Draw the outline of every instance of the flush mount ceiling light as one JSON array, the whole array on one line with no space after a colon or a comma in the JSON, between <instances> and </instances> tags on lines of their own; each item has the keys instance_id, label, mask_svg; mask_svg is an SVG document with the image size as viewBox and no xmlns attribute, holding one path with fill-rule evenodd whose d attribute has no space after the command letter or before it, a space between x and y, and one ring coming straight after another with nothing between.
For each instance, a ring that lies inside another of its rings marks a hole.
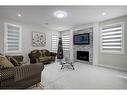
<instances>
[{"instance_id":1,"label":"flush mount ceiling light","mask_svg":"<svg viewBox=\"0 0 127 95\"><path fill-rule=\"evenodd\" d=\"M57 31L58 30L64 29L61 27L57 27Z\"/></svg>"},{"instance_id":2,"label":"flush mount ceiling light","mask_svg":"<svg viewBox=\"0 0 127 95\"><path fill-rule=\"evenodd\" d=\"M18 13L17 16L19 17L23 16L22 15Z\"/></svg>"},{"instance_id":3,"label":"flush mount ceiling light","mask_svg":"<svg viewBox=\"0 0 127 95\"><path fill-rule=\"evenodd\" d=\"M54 16L56 16L58 18L65 18L67 15L68 14L64 11L56 11L55 13L54 11Z\"/></svg>"},{"instance_id":4,"label":"flush mount ceiling light","mask_svg":"<svg viewBox=\"0 0 127 95\"><path fill-rule=\"evenodd\" d=\"M106 12L103 12L102 15L105 16L106 14Z\"/></svg>"}]
</instances>

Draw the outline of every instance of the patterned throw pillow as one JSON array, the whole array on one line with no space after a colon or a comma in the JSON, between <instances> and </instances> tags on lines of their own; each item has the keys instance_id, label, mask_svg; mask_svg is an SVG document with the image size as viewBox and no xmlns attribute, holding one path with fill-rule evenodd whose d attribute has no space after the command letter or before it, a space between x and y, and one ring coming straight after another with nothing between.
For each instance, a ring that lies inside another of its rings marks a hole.
<instances>
[{"instance_id":1,"label":"patterned throw pillow","mask_svg":"<svg viewBox=\"0 0 127 95\"><path fill-rule=\"evenodd\" d=\"M7 67L14 67L14 66L5 56L1 55L0 56L0 65L6 68Z\"/></svg>"},{"instance_id":2,"label":"patterned throw pillow","mask_svg":"<svg viewBox=\"0 0 127 95\"><path fill-rule=\"evenodd\" d=\"M20 65L16 59L10 56L6 56L9 61L15 66L19 66Z\"/></svg>"}]
</instances>

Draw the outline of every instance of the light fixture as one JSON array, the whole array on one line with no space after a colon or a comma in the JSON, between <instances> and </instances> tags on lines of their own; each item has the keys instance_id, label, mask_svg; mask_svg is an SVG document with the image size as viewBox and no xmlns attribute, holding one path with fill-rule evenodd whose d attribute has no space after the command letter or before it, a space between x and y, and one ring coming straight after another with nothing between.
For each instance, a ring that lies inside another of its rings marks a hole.
<instances>
[{"instance_id":1,"label":"light fixture","mask_svg":"<svg viewBox=\"0 0 127 95\"><path fill-rule=\"evenodd\" d=\"M17 14L18 18L19 17L23 16L21 14Z\"/></svg>"},{"instance_id":2,"label":"light fixture","mask_svg":"<svg viewBox=\"0 0 127 95\"><path fill-rule=\"evenodd\" d=\"M106 12L103 12L102 15L105 16L106 14Z\"/></svg>"},{"instance_id":3,"label":"light fixture","mask_svg":"<svg viewBox=\"0 0 127 95\"><path fill-rule=\"evenodd\" d=\"M61 27L57 27L57 31L58 30L64 29Z\"/></svg>"},{"instance_id":4,"label":"light fixture","mask_svg":"<svg viewBox=\"0 0 127 95\"><path fill-rule=\"evenodd\" d=\"M55 13L54 11L54 16L56 16L58 18L63 18L67 16L67 13L64 11L56 11Z\"/></svg>"}]
</instances>

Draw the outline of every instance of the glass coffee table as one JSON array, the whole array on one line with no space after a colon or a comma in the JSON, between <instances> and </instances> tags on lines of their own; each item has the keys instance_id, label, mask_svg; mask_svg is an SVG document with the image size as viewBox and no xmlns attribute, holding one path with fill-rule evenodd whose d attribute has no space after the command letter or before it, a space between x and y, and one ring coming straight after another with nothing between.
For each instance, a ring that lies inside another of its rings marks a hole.
<instances>
[{"instance_id":1,"label":"glass coffee table","mask_svg":"<svg viewBox=\"0 0 127 95\"><path fill-rule=\"evenodd\" d=\"M73 63L75 63L75 61L73 60L68 59L70 58L64 58L61 63L62 67L60 68L62 69L66 68L75 70Z\"/></svg>"}]
</instances>

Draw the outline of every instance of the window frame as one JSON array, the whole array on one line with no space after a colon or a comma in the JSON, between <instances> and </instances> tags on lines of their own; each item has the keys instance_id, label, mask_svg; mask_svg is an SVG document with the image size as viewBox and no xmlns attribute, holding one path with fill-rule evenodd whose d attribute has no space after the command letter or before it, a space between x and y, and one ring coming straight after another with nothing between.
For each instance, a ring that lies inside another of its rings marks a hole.
<instances>
[{"instance_id":1,"label":"window frame","mask_svg":"<svg viewBox=\"0 0 127 95\"><path fill-rule=\"evenodd\" d=\"M124 28L125 22L119 22L117 23L109 24L101 26L100 29L100 49L101 53L115 54L123 54L124 56L125 52L124 41ZM116 51L114 50L115 51L111 50L103 50L102 40L103 42L102 37L102 29L105 27L109 27L117 25L117 24L121 25L122 28L121 32L122 30L121 36L122 34L121 41L121 51Z\"/></svg>"},{"instance_id":2,"label":"window frame","mask_svg":"<svg viewBox=\"0 0 127 95\"><path fill-rule=\"evenodd\" d=\"M10 23L4 23L4 30L5 28L4 33L4 54L11 54L9 53L14 54L16 54L14 53L18 54L22 53L22 29L21 25L17 25ZM7 44L8 39L7 41L8 35L7 37L8 31L7 25L8 27L8 25L16 27L20 28L19 29L18 33L19 31L19 45L18 43L19 47L18 50L10 51L6 50L8 49L8 42Z\"/></svg>"}]
</instances>

